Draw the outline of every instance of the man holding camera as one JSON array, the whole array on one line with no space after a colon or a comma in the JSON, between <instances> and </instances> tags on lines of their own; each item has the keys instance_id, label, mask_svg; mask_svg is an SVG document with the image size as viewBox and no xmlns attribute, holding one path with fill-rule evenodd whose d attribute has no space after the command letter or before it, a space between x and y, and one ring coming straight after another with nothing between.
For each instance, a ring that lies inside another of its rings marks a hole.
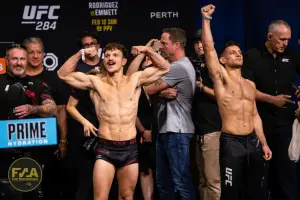
<instances>
[{"instance_id":1,"label":"man holding camera","mask_svg":"<svg viewBox=\"0 0 300 200\"><path fill-rule=\"evenodd\" d=\"M196 71L197 79L196 90L193 105L193 119L197 135L196 138L196 162L199 173L198 190L201 200L216 200L220 199L220 178L219 155L219 141L222 125L217 103L214 96L213 83L209 75L208 69L205 63L203 46L202 41L202 30L200 29L196 31L193 39L194 49L198 59L193 59L192 62Z\"/></svg>"}]
</instances>

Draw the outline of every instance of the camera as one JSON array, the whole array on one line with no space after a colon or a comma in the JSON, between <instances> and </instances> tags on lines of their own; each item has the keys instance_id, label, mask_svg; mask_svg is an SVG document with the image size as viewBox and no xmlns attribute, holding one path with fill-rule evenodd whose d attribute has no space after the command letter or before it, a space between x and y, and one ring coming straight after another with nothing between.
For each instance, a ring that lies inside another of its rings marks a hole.
<instances>
[{"instance_id":1,"label":"camera","mask_svg":"<svg viewBox=\"0 0 300 200\"><path fill-rule=\"evenodd\" d=\"M192 63L196 73L196 80L199 81L200 81L201 77L201 73L202 69L201 69L205 64L205 59L204 55L202 55L198 57L198 59L189 58L191 62Z\"/></svg>"},{"instance_id":2,"label":"camera","mask_svg":"<svg viewBox=\"0 0 300 200\"><path fill-rule=\"evenodd\" d=\"M18 119L18 116L15 115L14 110L15 107L23 105L27 103L27 97L25 93L25 88L21 83L17 82L9 86L9 88L7 92L7 96L9 104L8 106L9 110L8 116L9 114L9 119Z\"/></svg>"},{"instance_id":3,"label":"camera","mask_svg":"<svg viewBox=\"0 0 300 200\"><path fill-rule=\"evenodd\" d=\"M92 135L88 137L87 137L83 143L82 146L84 150L89 152L93 152L95 147L96 147L98 141L98 137L97 137L93 135Z\"/></svg>"}]
</instances>

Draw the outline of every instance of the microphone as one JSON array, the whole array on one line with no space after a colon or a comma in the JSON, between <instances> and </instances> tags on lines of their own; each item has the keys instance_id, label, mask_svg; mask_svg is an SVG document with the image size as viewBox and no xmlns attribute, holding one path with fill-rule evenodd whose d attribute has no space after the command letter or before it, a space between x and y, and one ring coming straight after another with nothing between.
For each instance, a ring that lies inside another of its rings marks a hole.
<instances>
[{"instance_id":1,"label":"microphone","mask_svg":"<svg viewBox=\"0 0 300 200\"><path fill-rule=\"evenodd\" d=\"M7 96L9 104L9 109L8 118L11 119L18 119L18 118L14 113L14 108L21 105L24 105L25 101L26 103L26 98L25 89L23 85L21 83L17 82L10 86L7 92Z\"/></svg>"}]
</instances>

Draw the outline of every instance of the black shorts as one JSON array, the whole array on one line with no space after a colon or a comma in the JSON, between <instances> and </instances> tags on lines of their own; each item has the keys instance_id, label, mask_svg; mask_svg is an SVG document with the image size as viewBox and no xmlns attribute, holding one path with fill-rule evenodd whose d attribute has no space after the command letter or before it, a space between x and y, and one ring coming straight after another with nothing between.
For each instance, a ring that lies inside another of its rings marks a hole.
<instances>
[{"instance_id":1,"label":"black shorts","mask_svg":"<svg viewBox=\"0 0 300 200\"><path fill-rule=\"evenodd\" d=\"M101 138L99 138L99 140L95 148L96 158L96 160L99 159L105 160L115 166L115 168L121 168L128 165L135 163L138 163L138 150L137 146L136 139L129 140L125 141L116 141L108 140Z\"/></svg>"}]
</instances>

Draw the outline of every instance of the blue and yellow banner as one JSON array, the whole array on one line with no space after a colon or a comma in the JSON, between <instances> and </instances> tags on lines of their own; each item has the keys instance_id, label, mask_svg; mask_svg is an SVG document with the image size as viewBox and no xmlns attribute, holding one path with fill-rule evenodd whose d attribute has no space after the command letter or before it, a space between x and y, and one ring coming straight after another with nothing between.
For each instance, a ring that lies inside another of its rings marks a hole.
<instances>
[{"instance_id":1,"label":"blue and yellow banner","mask_svg":"<svg viewBox=\"0 0 300 200\"><path fill-rule=\"evenodd\" d=\"M57 145L57 133L56 118L39 118L37 119L33 119L11 120L0 120L0 148L16 148L29 147L40 146Z\"/></svg>"}]
</instances>

